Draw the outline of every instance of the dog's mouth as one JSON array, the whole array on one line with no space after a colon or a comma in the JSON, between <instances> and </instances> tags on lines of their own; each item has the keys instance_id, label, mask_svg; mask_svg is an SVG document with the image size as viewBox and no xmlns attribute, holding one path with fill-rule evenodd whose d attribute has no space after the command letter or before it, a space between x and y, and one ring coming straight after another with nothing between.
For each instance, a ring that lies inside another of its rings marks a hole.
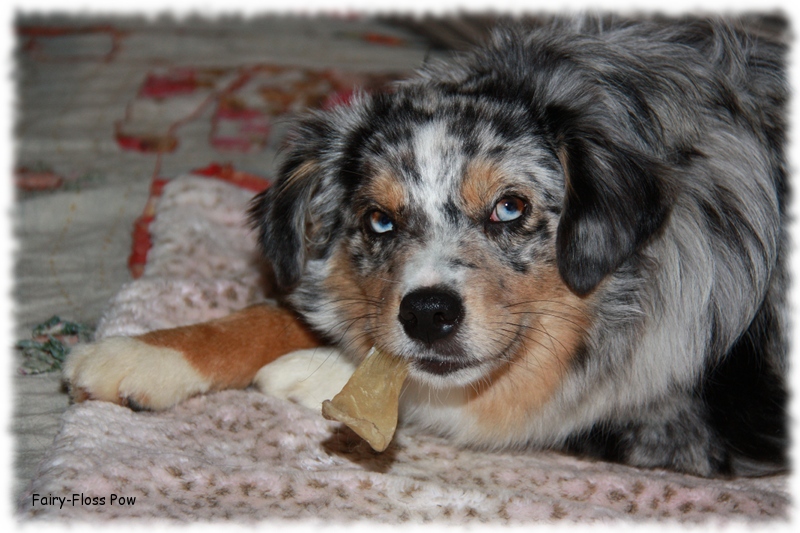
<instances>
[{"instance_id":1,"label":"dog's mouth","mask_svg":"<svg viewBox=\"0 0 800 533\"><path fill-rule=\"evenodd\" d=\"M521 324L516 331L509 335L509 340L506 345L498 347L492 352L481 357L475 355L474 350L462 348L458 350L453 349L453 353L418 353L408 356L412 372L424 381L426 376L432 379L434 383L443 384L448 383L452 385L456 383L466 384L485 377L495 369L512 361L521 340Z\"/></svg>"},{"instance_id":2,"label":"dog's mouth","mask_svg":"<svg viewBox=\"0 0 800 533\"><path fill-rule=\"evenodd\" d=\"M413 361L413 366L416 370L440 376L445 376L461 370L473 367L477 365L479 361L462 358L454 358L426 357L424 358L418 358Z\"/></svg>"}]
</instances>

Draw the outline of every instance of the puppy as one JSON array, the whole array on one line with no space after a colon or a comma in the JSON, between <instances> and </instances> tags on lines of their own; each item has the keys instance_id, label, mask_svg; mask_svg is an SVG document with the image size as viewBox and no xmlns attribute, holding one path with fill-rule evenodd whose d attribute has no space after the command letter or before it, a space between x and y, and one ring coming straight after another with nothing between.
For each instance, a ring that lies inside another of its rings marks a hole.
<instances>
[{"instance_id":1,"label":"puppy","mask_svg":"<svg viewBox=\"0 0 800 533\"><path fill-rule=\"evenodd\" d=\"M786 468L786 231L787 173L784 153L786 89L783 42L761 31L752 20L633 21L586 17L554 20L535 29L499 29L485 47L447 63L431 65L385 94L361 95L346 106L310 114L296 126L276 184L254 200L250 214L277 281L302 323L286 310L252 307L217 323L151 333L136 339L110 339L75 351L65 372L78 398L100 398L151 408L166 407L197 392L249 385L262 365L290 350L330 342L355 362L374 346L410 361L410 377L402 397L401 419L465 445L487 448L554 448L643 467L661 467L703 476L768 474Z\"/></svg>"}]
</instances>

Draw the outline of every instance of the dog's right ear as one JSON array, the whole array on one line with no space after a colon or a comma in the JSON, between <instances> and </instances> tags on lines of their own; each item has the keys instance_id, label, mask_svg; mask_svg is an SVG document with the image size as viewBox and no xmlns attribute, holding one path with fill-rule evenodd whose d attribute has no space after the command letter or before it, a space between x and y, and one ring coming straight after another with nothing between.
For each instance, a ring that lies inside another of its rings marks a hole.
<instances>
[{"instance_id":1,"label":"dog's right ear","mask_svg":"<svg viewBox=\"0 0 800 533\"><path fill-rule=\"evenodd\" d=\"M255 197L251 202L249 213L252 227L257 231L258 243L262 252L271 262L277 284L283 290L291 289L298 283L307 260L306 229L309 205L319 170L319 163L315 160L290 157L282 166L278 180L269 188Z\"/></svg>"},{"instance_id":2,"label":"dog's right ear","mask_svg":"<svg viewBox=\"0 0 800 533\"><path fill-rule=\"evenodd\" d=\"M298 123L290 134L285 158L279 169L277 179L271 187L253 199L249 210L251 223L258 233L259 246L272 265L278 287L282 291L289 291L299 283L308 261L325 257L338 240L345 210L343 204L362 174L358 168L361 150L368 129L369 97L359 92L346 103L324 111L312 113Z\"/></svg>"}]
</instances>

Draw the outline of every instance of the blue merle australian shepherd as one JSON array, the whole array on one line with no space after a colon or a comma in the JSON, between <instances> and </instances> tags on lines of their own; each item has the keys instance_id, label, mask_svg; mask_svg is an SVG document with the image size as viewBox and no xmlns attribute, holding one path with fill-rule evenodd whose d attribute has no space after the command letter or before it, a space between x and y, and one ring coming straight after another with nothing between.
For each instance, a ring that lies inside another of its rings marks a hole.
<instances>
[{"instance_id":1,"label":"blue merle australian shepherd","mask_svg":"<svg viewBox=\"0 0 800 533\"><path fill-rule=\"evenodd\" d=\"M196 393L251 385L266 362L296 349L339 366L328 372L278 372L277 381L306 381L319 390L334 382L374 346L408 360L411 370L401 398L402 423L447 436L456 444L486 448L552 448L644 467L662 467L703 476L768 474L786 469L787 277L787 170L784 152L787 91L782 21L770 19L617 20L603 17L558 18L534 28L498 29L486 46L445 63L430 65L384 93L358 96L347 105L307 115L294 129L275 184L253 201L251 216L285 299L283 307L253 306L219 321L129 338L110 338L75 350L65 372L75 399L102 399L144 408L162 409Z\"/></svg>"}]
</instances>

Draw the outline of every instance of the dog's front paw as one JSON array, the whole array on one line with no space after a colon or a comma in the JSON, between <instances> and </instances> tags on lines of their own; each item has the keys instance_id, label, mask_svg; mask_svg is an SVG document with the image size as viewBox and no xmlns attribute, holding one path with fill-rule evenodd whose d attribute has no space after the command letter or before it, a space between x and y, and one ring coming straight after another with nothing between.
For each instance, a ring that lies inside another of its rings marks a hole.
<instances>
[{"instance_id":1,"label":"dog's front paw","mask_svg":"<svg viewBox=\"0 0 800 533\"><path fill-rule=\"evenodd\" d=\"M102 400L128 406L134 409L166 409L194 395L209 391L211 382L196 371L179 351L163 347L153 346L135 338L121 337L110 337L94 343L78 345L73 348L65 364L64 376L68 383L73 401L80 402L86 400Z\"/></svg>"},{"instance_id":2,"label":"dog's front paw","mask_svg":"<svg viewBox=\"0 0 800 533\"><path fill-rule=\"evenodd\" d=\"M288 400L312 409L319 410L324 400L333 398L345 385L355 370L355 365L345 358L340 351L334 348L315 348L295 351L281 357L261 368L254 378L254 385L265 394Z\"/></svg>"}]
</instances>

